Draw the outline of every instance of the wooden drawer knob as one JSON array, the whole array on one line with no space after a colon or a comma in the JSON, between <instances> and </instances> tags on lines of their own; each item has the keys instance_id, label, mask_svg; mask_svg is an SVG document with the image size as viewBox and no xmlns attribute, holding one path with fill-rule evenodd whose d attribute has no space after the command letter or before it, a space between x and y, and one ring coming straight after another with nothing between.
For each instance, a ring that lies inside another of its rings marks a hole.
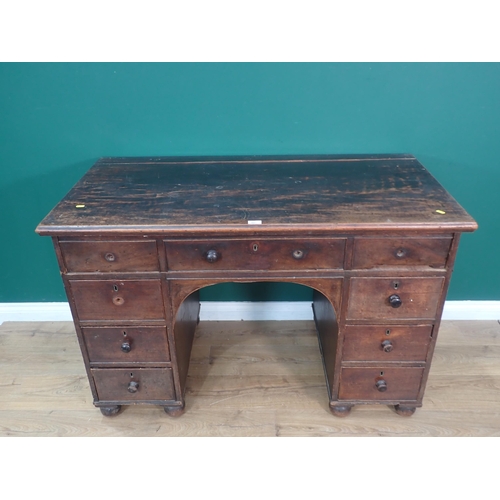
<instances>
[{"instance_id":1,"label":"wooden drawer knob","mask_svg":"<svg viewBox=\"0 0 500 500\"><path fill-rule=\"evenodd\" d=\"M400 248L396 250L395 255L398 258L402 258L406 256L407 254L407 250L403 248Z\"/></svg>"},{"instance_id":2,"label":"wooden drawer knob","mask_svg":"<svg viewBox=\"0 0 500 500\"><path fill-rule=\"evenodd\" d=\"M139 386L138 382L134 381L130 381L128 385L128 392L132 393L136 393L138 391L139 387Z\"/></svg>"},{"instance_id":3,"label":"wooden drawer knob","mask_svg":"<svg viewBox=\"0 0 500 500\"><path fill-rule=\"evenodd\" d=\"M294 258L298 260L299 260L303 258L304 254L303 250L297 249L292 252L293 259Z\"/></svg>"},{"instance_id":4,"label":"wooden drawer knob","mask_svg":"<svg viewBox=\"0 0 500 500\"><path fill-rule=\"evenodd\" d=\"M122 306L124 304L125 300L121 296L117 296L112 298L112 302L117 306Z\"/></svg>"},{"instance_id":5,"label":"wooden drawer knob","mask_svg":"<svg viewBox=\"0 0 500 500\"><path fill-rule=\"evenodd\" d=\"M389 303L393 308L397 308L401 306L402 305L402 301L399 295L394 294L389 297Z\"/></svg>"},{"instance_id":6,"label":"wooden drawer knob","mask_svg":"<svg viewBox=\"0 0 500 500\"><path fill-rule=\"evenodd\" d=\"M381 344L381 346L384 352L388 353L392 351L393 350L393 346L390 340L384 340Z\"/></svg>"},{"instance_id":7,"label":"wooden drawer knob","mask_svg":"<svg viewBox=\"0 0 500 500\"><path fill-rule=\"evenodd\" d=\"M131 344L129 340L127 340L123 342L121 346L121 350L125 353L129 353L131 350Z\"/></svg>"},{"instance_id":8,"label":"wooden drawer knob","mask_svg":"<svg viewBox=\"0 0 500 500\"><path fill-rule=\"evenodd\" d=\"M116 259L115 255L113 253L109 252L104 255L105 260L109 262L114 262Z\"/></svg>"},{"instance_id":9,"label":"wooden drawer knob","mask_svg":"<svg viewBox=\"0 0 500 500\"><path fill-rule=\"evenodd\" d=\"M216 250L210 249L206 254L206 260L211 263L213 263L219 260L220 256Z\"/></svg>"},{"instance_id":10,"label":"wooden drawer knob","mask_svg":"<svg viewBox=\"0 0 500 500\"><path fill-rule=\"evenodd\" d=\"M375 385L378 391L381 392L385 392L387 389L387 385L386 381L382 379L383 380L378 380Z\"/></svg>"}]
</instances>

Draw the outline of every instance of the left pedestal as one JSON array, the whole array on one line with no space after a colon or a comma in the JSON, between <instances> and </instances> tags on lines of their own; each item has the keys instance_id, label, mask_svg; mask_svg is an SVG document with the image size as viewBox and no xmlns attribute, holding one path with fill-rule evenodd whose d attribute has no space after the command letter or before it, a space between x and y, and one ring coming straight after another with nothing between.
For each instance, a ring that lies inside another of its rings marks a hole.
<instances>
[{"instance_id":1,"label":"left pedestal","mask_svg":"<svg viewBox=\"0 0 500 500\"><path fill-rule=\"evenodd\" d=\"M95 404L105 416L118 415L125 405L146 404L162 406L169 415L177 416L183 413L185 384L192 342L199 312L197 293L178 310L177 322L171 313L170 296L163 263L157 249L159 244L156 240L124 239L96 241L54 238L60 266Z\"/></svg>"}]
</instances>

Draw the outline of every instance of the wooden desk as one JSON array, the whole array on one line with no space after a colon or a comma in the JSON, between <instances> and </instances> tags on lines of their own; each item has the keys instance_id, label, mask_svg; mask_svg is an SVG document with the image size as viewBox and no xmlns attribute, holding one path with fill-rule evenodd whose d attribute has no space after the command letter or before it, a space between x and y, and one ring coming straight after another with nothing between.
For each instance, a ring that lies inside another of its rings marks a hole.
<instances>
[{"instance_id":1,"label":"wooden desk","mask_svg":"<svg viewBox=\"0 0 500 500\"><path fill-rule=\"evenodd\" d=\"M363 156L138 158L101 158L37 227L38 234L52 236L96 407L105 415L117 414L123 404L161 404L170 415L182 414L191 347L199 313L198 289L215 283L273 281L298 283L312 288L314 314L332 413L345 417L355 404L393 404L400 415L410 415L421 405L445 299L461 232L474 231L478 225L412 155L367 155Z\"/></svg>"}]
</instances>

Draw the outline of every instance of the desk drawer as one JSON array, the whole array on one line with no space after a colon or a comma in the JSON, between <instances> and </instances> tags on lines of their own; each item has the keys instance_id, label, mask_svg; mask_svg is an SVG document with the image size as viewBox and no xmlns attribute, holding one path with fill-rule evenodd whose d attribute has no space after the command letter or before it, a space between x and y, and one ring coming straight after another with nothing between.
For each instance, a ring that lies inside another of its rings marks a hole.
<instances>
[{"instance_id":1,"label":"desk drawer","mask_svg":"<svg viewBox=\"0 0 500 500\"><path fill-rule=\"evenodd\" d=\"M91 372L94 379L99 401L120 401L175 400L175 393L171 368L140 368L118 369L104 368L102 369L92 369Z\"/></svg>"},{"instance_id":2,"label":"desk drawer","mask_svg":"<svg viewBox=\"0 0 500 500\"><path fill-rule=\"evenodd\" d=\"M156 241L60 241L60 247L66 267L69 272L138 272L159 271Z\"/></svg>"},{"instance_id":3,"label":"desk drawer","mask_svg":"<svg viewBox=\"0 0 500 500\"><path fill-rule=\"evenodd\" d=\"M404 326L372 326L350 325L345 327L345 332L342 357L344 361L411 361L422 362L426 360L432 329L432 325Z\"/></svg>"},{"instance_id":4,"label":"desk drawer","mask_svg":"<svg viewBox=\"0 0 500 500\"><path fill-rule=\"evenodd\" d=\"M79 320L112 320L116 321L150 319L164 319L163 304L160 280L70 280L71 291L74 297Z\"/></svg>"},{"instance_id":5,"label":"desk drawer","mask_svg":"<svg viewBox=\"0 0 500 500\"><path fill-rule=\"evenodd\" d=\"M165 243L169 270L181 271L188 270L292 270L339 269L343 268L344 257L345 239L341 238L334 239L280 240L242 240L220 241L201 240L181 241L166 241Z\"/></svg>"},{"instance_id":6,"label":"desk drawer","mask_svg":"<svg viewBox=\"0 0 500 500\"><path fill-rule=\"evenodd\" d=\"M347 320L366 320L421 319L434 320L444 284L444 277L418 278L351 278L349 303L347 313Z\"/></svg>"},{"instance_id":7,"label":"desk drawer","mask_svg":"<svg viewBox=\"0 0 500 500\"><path fill-rule=\"evenodd\" d=\"M379 401L401 400L402 401L413 401L417 400L423 374L424 368L416 367L394 368L374 367L372 368L342 368L341 373L339 395L339 399L344 400Z\"/></svg>"},{"instance_id":8,"label":"desk drawer","mask_svg":"<svg viewBox=\"0 0 500 500\"><path fill-rule=\"evenodd\" d=\"M354 247L353 268L358 269L367 269L388 266L426 267L435 268L444 268L446 264L447 258L451 243L451 238L356 238L354 241Z\"/></svg>"},{"instance_id":9,"label":"desk drawer","mask_svg":"<svg viewBox=\"0 0 500 500\"><path fill-rule=\"evenodd\" d=\"M150 363L159 362L169 362L170 358L166 331L165 327L131 327L113 328L101 327L99 328L83 328L82 330L89 357L91 363L129 363L146 362Z\"/></svg>"}]
</instances>

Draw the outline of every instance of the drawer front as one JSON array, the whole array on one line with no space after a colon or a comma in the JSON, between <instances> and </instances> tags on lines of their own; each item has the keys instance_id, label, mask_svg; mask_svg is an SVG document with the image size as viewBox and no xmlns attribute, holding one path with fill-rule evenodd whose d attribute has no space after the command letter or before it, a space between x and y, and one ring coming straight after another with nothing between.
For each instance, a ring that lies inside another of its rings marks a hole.
<instances>
[{"instance_id":1,"label":"drawer front","mask_svg":"<svg viewBox=\"0 0 500 500\"><path fill-rule=\"evenodd\" d=\"M339 395L339 399L345 400L378 401L390 400L413 401L417 400L423 374L425 368L410 367L406 368L387 368L375 367L373 368L342 368L341 373Z\"/></svg>"},{"instance_id":2,"label":"drawer front","mask_svg":"<svg viewBox=\"0 0 500 500\"><path fill-rule=\"evenodd\" d=\"M166 329L161 327L134 327L112 328L102 327L104 328L83 328L82 330L89 357L91 363L110 363L157 362L170 362L170 357Z\"/></svg>"},{"instance_id":3,"label":"drawer front","mask_svg":"<svg viewBox=\"0 0 500 500\"><path fill-rule=\"evenodd\" d=\"M435 318L444 283L444 277L422 278L352 278L350 285L350 295L347 313L347 319L354 320L362 320L366 319L375 320L409 319L427 319L431 320Z\"/></svg>"},{"instance_id":4,"label":"drawer front","mask_svg":"<svg viewBox=\"0 0 500 500\"><path fill-rule=\"evenodd\" d=\"M309 239L301 241L291 240L243 240L221 241L198 240L184 241L166 241L165 243L169 270L183 271L192 270L268 270L339 269L343 268L345 239Z\"/></svg>"},{"instance_id":5,"label":"drawer front","mask_svg":"<svg viewBox=\"0 0 500 500\"><path fill-rule=\"evenodd\" d=\"M116 369L106 368L98 369L94 368L91 371L94 380L99 401L122 401L175 400L175 394L173 382L172 371L170 368L157 368L153 369L141 368Z\"/></svg>"},{"instance_id":6,"label":"drawer front","mask_svg":"<svg viewBox=\"0 0 500 500\"><path fill-rule=\"evenodd\" d=\"M442 268L445 267L451 243L451 238L424 238L420 239L412 238L355 238L354 245L353 268L362 269L367 269L388 266L396 266Z\"/></svg>"},{"instance_id":7,"label":"drawer front","mask_svg":"<svg viewBox=\"0 0 500 500\"><path fill-rule=\"evenodd\" d=\"M120 320L163 319L163 304L160 280L70 280L71 291L74 297L79 320Z\"/></svg>"},{"instance_id":8,"label":"drawer front","mask_svg":"<svg viewBox=\"0 0 500 500\"><path fill-rule=\"evenodd\" d=\"M345 327L345 333L343 347L343 361L425 361L431 337L432 325L406 326L370 326L350 325Z\"/></svg>"},{"instance_id":9,"label":"drawer front","mask_svg":"<svg viewBox=\"0 0 500 500\"><path fill-rule=\"evenodd\" d=\"M120 272L124 271L137 272L159 271L156 243L155 241L60 241L60 247L66 267L69 272Z\"/></svg>"}]
</instances>

